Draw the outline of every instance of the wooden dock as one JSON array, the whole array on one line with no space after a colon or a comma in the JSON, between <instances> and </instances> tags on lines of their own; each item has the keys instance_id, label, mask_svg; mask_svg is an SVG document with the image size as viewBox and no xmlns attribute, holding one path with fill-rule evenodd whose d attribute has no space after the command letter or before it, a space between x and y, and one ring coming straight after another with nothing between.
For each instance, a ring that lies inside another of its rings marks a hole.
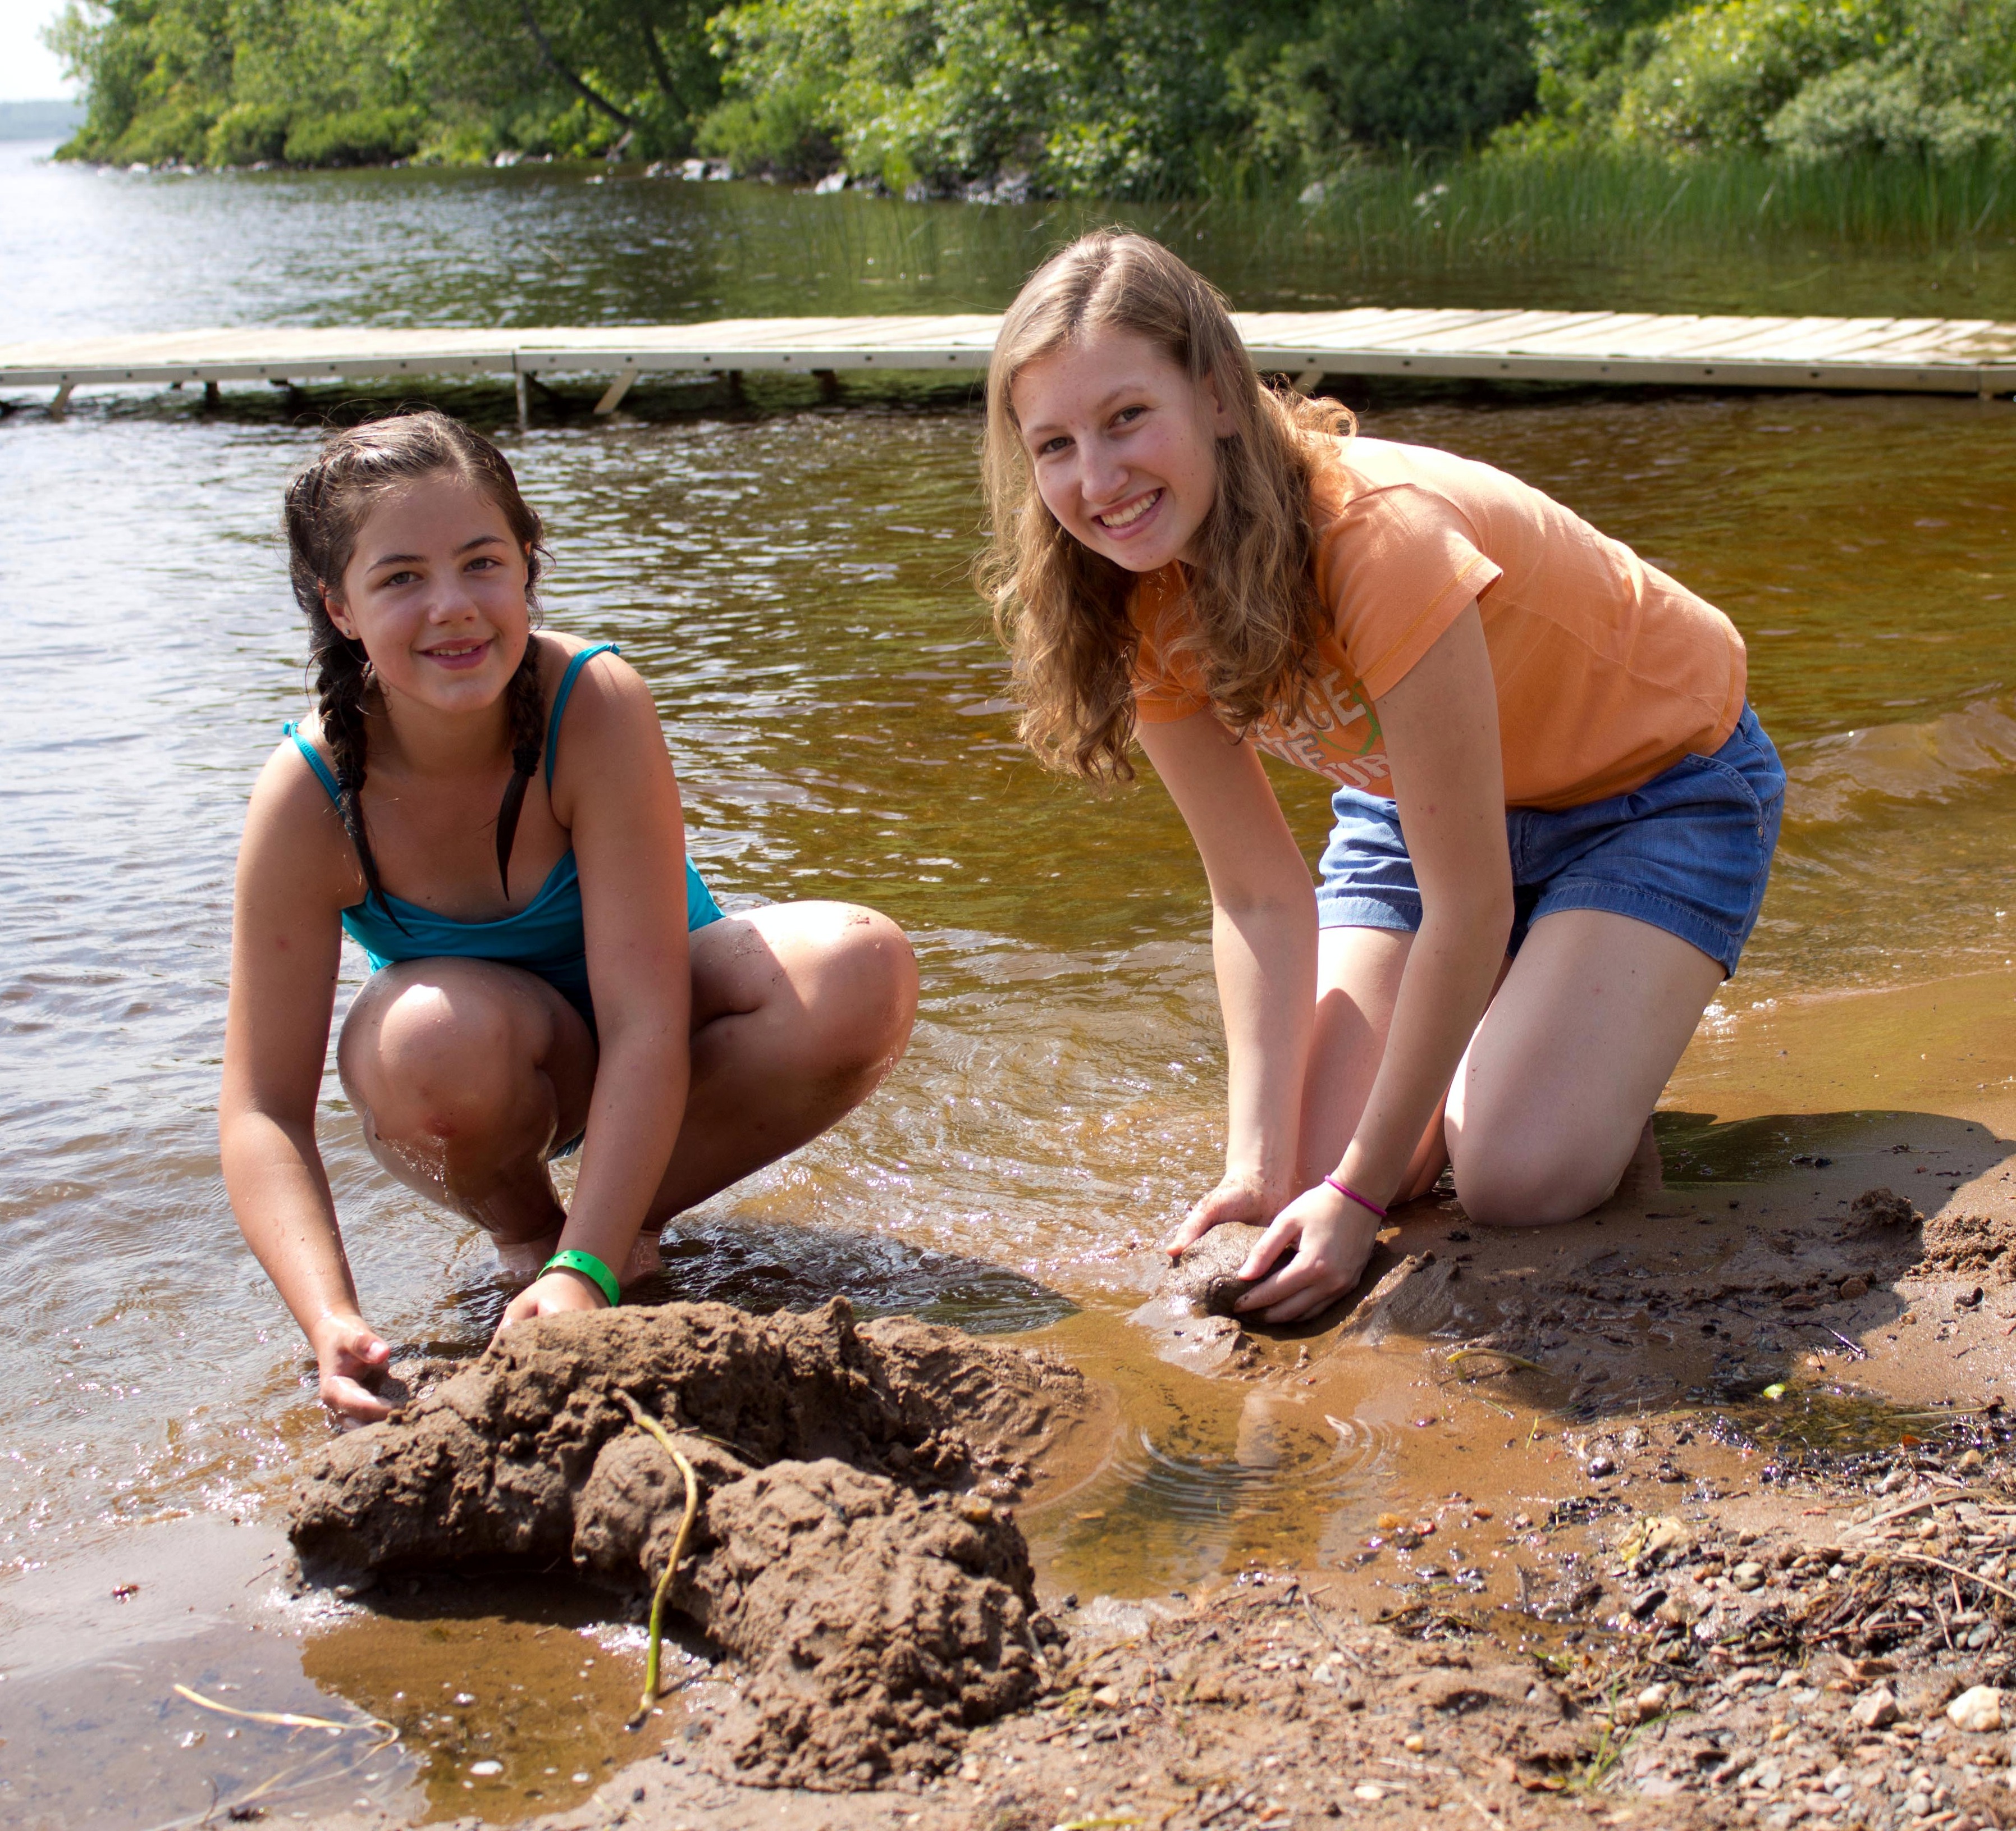
<instances>
[{"instance_id":1,"label":"wooden dock","mask_svg":"<svg viewBox=\"0 0 2016 1831\"><path fill-rule=\"evenodd\" d=\"M2016 394L2016 323L1930 319L1790 317L1363 308L1334 312L1238 314L1238 324L1258 366L1312 386L1323 377L1388 376L1753 388L1938 392L1989 396ZM0 345L0 389L54 387L58 413L78 387L269 382L278 385L452 375L492 375L514 381L524 414L528 381L560 374L610 378L596 410L610 413L642 374L798 371L831 378L855 370L976 372L985 369L1000 321L995 315L743 319L675 326L499 330L229 329Z\"/></svg>"}]
</instances>

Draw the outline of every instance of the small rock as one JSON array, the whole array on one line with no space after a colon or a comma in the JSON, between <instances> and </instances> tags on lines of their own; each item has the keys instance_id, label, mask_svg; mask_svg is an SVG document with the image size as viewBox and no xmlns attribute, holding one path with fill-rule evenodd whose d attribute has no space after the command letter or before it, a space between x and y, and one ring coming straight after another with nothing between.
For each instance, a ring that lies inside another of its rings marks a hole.
<instances>
[{"instance_id":1,"label":"small rock","mask_svg":"<svg viewBox=\"0 0 2016 1831\"><path fill-rule=\"evenodd\" d=\"M1978 1469L1984 1465L1985 1459L1978 1450L1969 1449L1957 1461L1955 1465L1958 1471L1968 1472Z\"/></svg>"},{"instance_id":2,"label":"small rock","mask_svg":"<svg viewBox=\"0 0 2016 1831\"><path fill-rule=\"evenodd\" d=\"M1092 1695L1094 1702L1109 1710L1119 1708L1122 1701L1121 1693L1114 1687L1110 1685L1099 1687Z\"/></svg>"},{"instance_id":3,"label":"small rock","mask_svg":"<svg viewBox=\"0 0 2016 1831\"><path fill-rule=\"evenodd\" d=\"M1612 1458L1605 1454L1599 1454L1592 1458L1587 1465L1587 1472L1593 1478L1602 1478L1615 1472L1616 1465Z\"/></svg>"},{"instance_id":4,"label":"small rock","mask_svg":"<svg viewBox=\"0 0 2016 1831\"><path fill-rule=\"evenodd\" d=\"M1762 1566L1754 1560L1745 1560L1735 1566L1730 1574L1730 1580L1737 1589L1744 1591L1752 1591L1763 1586L1766 1574Z\"/></svg>"},{"instance_id":5,"label":"small rock","mask_svg":"<svg viewBox=\"0 0 2016 1831\"><path fill-rule=\"evenodd\" d=\"M1865 1278L1856 1276L1844 1281L1838 1289L1838 1296L1843 1301L1852 1301L1867 1296L1870 1288L1869 1281Z\"/></svg>"},{"instance_id":6,"label":"small rock","mask_svg":"<svg viewBox=\"0 0 2016 1831\"><path fill-rule=\"evenodd\" d=\"M1670 1697L1670 1688L1663 1682L1655 1682L1647 1685L1639 1692L1635 1701L1641 1714L1651 1715L1666 1708Z\"/></svg>"},{"instance_id":7,"label":"small rock","mask_svg":"<svg viewBox=\"0 0 2016 1831\"><path fill-rule=\"evenodd\" d=\"M1947 1706L1946 1714L1949 1721L1960 1730L1977 1733L1997 1731L2003 1726L2000 1691L1993 1686L1978 1685L1962 1692Z\"/></svg>"},{"instance_id":8,"label":"small rock","mask_svg":"<svg viewBox=\"0 0 2016 1831\"><path fill-rule=\"evenodd\" d=\"M1665 1558L1684 1557L1692 1548L1692 1539L1686 1526L1679 1519L1670 1516L1649 1516L1641 1520L1628 1536L1621 1548L1622 1555L1629 1561L1643 1563L1647 1569Z\"/></svg>"},{"instance_id":9,"label":"small rock","mask_svg":"<svg viewBox=\"0 0 2016 1831\"><path fill-rule=\"evenodd\" d=\"M1654 1588L1646 1590L1631 1599L1629 1606L1630 1613L1634 1619L1642 1620L1658 1609L1667 1600L1668 1591L1662 1588Z\"/></svg>"},{"instance_id":10,"label":"small rock","mask_svg":"<svg viewBox=\"0 0 2016 1831\"><path fill-rule=\"evenodd\" d=\"M1895 1696L1887 1685L1879 1685L1859 1696L1850 1711L1851 1718L1860 1727L1869 1729L1881 1728L1897 1721L1899 1714Z\"/></svg>"},{"instance_id":11,"label":"small rock","mask_svg":"<svg viewBox=\"0 0 2016 1831\"><path fill-rule=\"evenodd\" d=\"M1358 1800L1368 1803L1377 1802L1385 1797L1384 1790L1375 1784L1366 1782L1359 1784L1353 1788L1353 1797Z\"/></svg>"},{"instance_id":12,"label":"small rock","mask_svg":"<svg viewBox=\"0 0 2016 1831\"><path fill-rule=\"evenodd\" d=\"M500 1775L504 1771L501 1761L493 1760L482 1760L472 1764L467 1772L473 1776L488 1778Z\"/></svg>"},{"instance_id":13,"label":"small rock","mask_svg":"<svg viewBox=\"0 0 2016 1831\"><path fill-rule=\"evenodd\" d=\"M995 1510L992 1502L985 1496L977 1494L960 1495L954 1503L954 1510L963 1520L976 1525L989 1523L995 1518Z\"/></svg>"}]
</instances>

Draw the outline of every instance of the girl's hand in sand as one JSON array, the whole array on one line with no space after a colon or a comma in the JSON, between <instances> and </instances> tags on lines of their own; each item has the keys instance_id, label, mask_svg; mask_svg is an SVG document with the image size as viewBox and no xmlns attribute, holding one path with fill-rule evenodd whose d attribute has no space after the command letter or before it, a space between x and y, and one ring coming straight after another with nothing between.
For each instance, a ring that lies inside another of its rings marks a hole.
<instances>
[{"instance_id":1,"label":"girl's hand in sand","mask_svg":"<svg viewBox=\"0 0 2016 1831\"><path fill-rule=\"evenodd\" d=\"M1357 1284L1371 1255L1379 1231L1375 1216L1336 1192L1327 1183L1319 1183L1279 1212L1239 1270L1239 1278L1262 1279L1235 1307L1240 1314L1258 1310L1269 1324L1286 1323L1316 1314ZM1294 1256L1276 1266L1292 1245Z\"/></svg>"},{"instance_id":2,"label":"girl's hand in sand","mask_svg":"<svg viewBox=\"0 0 2016 1831\"><path fill-rule=\"evenodd\" d=\"M1265 1226L1280 1209L1287 1191L1271 1187L1258 1173L1228 1170L1218 1186L1195 1205L1177 1232L1165 1242L1163 1250L1175 1259L1216 1226L1229 1221Z\"/></svg>"},{"instance_id":3,"label":"girl's hand in sand","mask_svg":"<svg viewBox=\"0 0 2016 1831\"><path fill-rule=\"evenodd\" d=\"M607 1297L582 1274L558 1269L544 1274L519 1294L507 1306L499 1325L499 1332L516 1324L542 1316L608 1308Z\"/></svg>"},{"instance_id":4,"label":"girl's hand in sand","mask_svg":"<svg viewBox=\"0 0 2016 1831\"><path fill-rule=\"evenodd\" d=\"M319 1374L319 1397L326 1407L338 1418L349 1422L371 1422L389 1415L391 1407L362 1382L382 1373L391 1361L391 1348L358 1315L327 1316L311 1333Z\"/></svg>"}]
</instances>

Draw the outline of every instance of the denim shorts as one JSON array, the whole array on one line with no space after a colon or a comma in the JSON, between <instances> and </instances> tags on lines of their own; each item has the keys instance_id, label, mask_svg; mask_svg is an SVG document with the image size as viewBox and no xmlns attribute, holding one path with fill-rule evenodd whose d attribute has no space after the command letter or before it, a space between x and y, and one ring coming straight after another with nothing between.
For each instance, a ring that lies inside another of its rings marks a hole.
<instances>
[{"instance_id":1,"label":"denim shorts","mask_svg":"<svg viewBox=\"0 0 2016 1831\"><path fill-rule=\"evenodd\" d=\"M1760 910L1782 818L1785 773L1774 748L1748 705L1730 738L1713 755L1688 755L1636 791L1563 810L1510 809L1506 817L1516 907L1507 953L1516 953L1535 920L1564 910L1597 910L1629 917L1677 935L1733 972ZM1345 788L1334 795L1334 827L1320 863L1319 925L1418 930L1423 905L1394 801Z\"/></svg>"}]
</instances>

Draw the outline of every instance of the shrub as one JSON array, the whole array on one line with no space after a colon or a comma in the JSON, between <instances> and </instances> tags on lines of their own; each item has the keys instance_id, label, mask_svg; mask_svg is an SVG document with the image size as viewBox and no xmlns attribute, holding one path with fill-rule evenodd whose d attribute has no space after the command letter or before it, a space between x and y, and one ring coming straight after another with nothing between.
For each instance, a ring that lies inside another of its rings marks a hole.
<instances>
[{"instance_id":1,"label":"shrub","mask_svg":"<svg viewBox=\"0 0 2016 1831\"><path fill-rule=\"evenodd\" d=\"M225 110L208 130L204 154L205 163L215 166L236 166L281 159L288 139L289 112L286 108L272 104L239 103Z\"/></svg>"},{"instance_id":2,"label":"shrub","mask_svg":"<svg viewBox=\"0 0 2016 1831\"><path fill-rule=\"evenodd\" d=\"M1656 48L1623 89L1616 120L1619 136L1680 147L1779 147L1809 161L1857 151L1910 153L1936 158L1963 157L2006 138L2016 85L2016 0L1726 0L1688 11L1659 30Z\"/></svg>"},{"instance_id":3,"label":"shrub","mask_svg":"<svg viewBox=\"0 0 2016 1831\"><path fill-rule=\"evenodd\" d=\"M422 111L414 107L370 107L297 117L286 135L283 153L289 163L313 166L351 166L382 163L411 156L419 146L423 123Z\"/></svg>"}]
</instances>

